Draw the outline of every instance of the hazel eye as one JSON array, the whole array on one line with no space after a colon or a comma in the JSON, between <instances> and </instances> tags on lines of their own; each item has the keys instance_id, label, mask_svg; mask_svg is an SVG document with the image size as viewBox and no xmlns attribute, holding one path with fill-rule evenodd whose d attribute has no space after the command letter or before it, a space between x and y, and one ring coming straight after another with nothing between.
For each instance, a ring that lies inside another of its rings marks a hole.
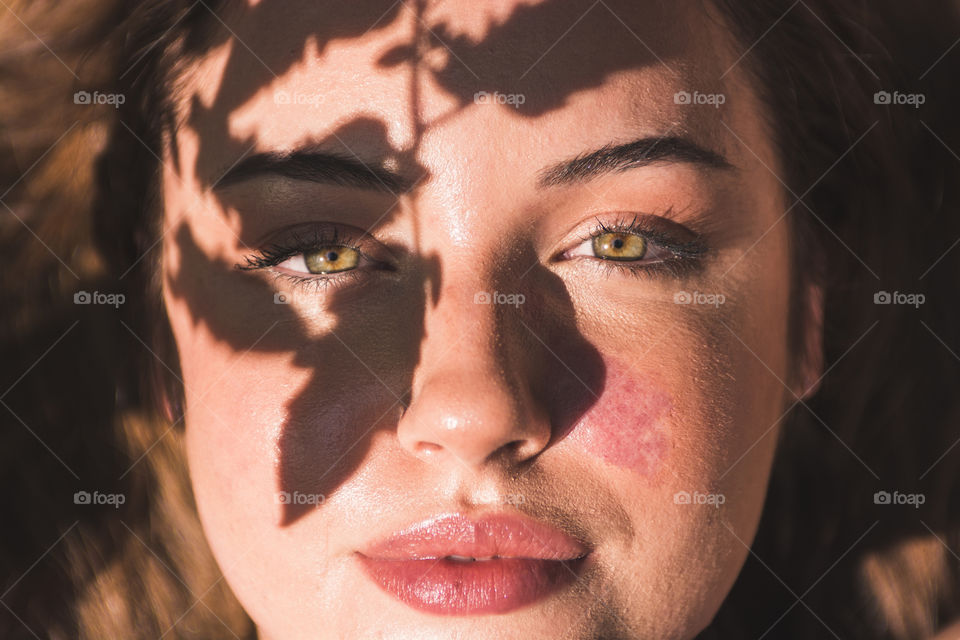
<instances>
[{"instance_id":1,"label":"hazel eye","mask_svg":"<svg viewBox=\"0 0 960 640\"><path fill-rule=\"evenodd\" d=\"M612 262L637 263L637 266L668 261L678 254L661 244L635 232L628 231L601 230L590 237L584 238L581 243L564 254L564 258L589 258Z\"/></svg>"},{"instance_id":2,"label":"hazel eye","mask_svg":"<svg viewBox=\"0 0 960 640\"><path fill-rule=\"evenodd\" d=\"M358 250L351 247L339 245L330 245L297 254L278 265L296 272L314 274L329 274L351 270L358 266L361 254Z\"/></svg>"},{"instance_id":3,"label":"hazel eye","mask_svg":"<svg viewBox=\"0 0 960 640\"><path fill-rule=\"evenodd\" d=\"M614 232L604 232L593 237L591 241L592 250L595 257L608 260L629 261L642 260L646 255L648 246L646 239L634 233Z\"/></svg>"}]
</instances>

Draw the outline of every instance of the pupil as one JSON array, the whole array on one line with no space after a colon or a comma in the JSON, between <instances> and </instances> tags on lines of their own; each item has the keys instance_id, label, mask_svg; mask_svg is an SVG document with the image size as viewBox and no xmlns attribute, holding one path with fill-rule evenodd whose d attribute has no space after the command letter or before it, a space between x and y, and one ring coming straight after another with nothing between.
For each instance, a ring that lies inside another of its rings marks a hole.
<instances>
[{"instance_id":1,"label":"pupil","mask_svg":"<svg viewBox=\"0 0 960 640\"><path fill-rule=\"evenodd\" d=\"M327 260L331 261L336 261L338 258L338 253L335 251L329 251L326 255Z\"/></svg>"},{"instance_id":2,"label":"pupil","mask_svg":"<svg viewBox=\"0 0 960 640\"><path fill-rule=\"evenodd\" d=\"M620 238L615 238L612 244L613 244L614 248L619 249L623 247L624 243L622 239Z\"/></svg>"}]
</instances>

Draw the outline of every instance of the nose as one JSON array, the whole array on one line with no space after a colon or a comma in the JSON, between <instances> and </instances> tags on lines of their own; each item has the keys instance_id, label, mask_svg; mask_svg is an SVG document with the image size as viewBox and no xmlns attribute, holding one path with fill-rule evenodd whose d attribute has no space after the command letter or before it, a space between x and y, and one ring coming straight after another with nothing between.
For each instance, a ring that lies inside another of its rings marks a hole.
<instances>
[{"instance_id":1,"label":"nose","mask_svg":"<svg viewBox=\"0 0 960 640\"><path fill-rule=\"evenodd\" d=\"M398 425L398 437L402 447L419 458L440 463L455 460L475 469L495 459L507 464L518 464L534 457L546 448L551 438L551 426L546 408L534 397L530 381L538 368L529 345L534 337L522 335L529 330L522 324L517 306L476 303L476 288L465 285L444 287L425 319L426 335L421 346L421 357L414 375L409 405Z\"/></svg>"}]
</instances>

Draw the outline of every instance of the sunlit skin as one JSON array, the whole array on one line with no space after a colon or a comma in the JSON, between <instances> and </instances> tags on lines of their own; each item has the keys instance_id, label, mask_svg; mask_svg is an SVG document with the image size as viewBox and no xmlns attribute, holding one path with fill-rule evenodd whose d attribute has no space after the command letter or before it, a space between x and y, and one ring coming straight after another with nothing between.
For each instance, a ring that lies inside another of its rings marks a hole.
<instances>
[{"instance_id":1,"label":"sunlit skin","mask_svg":"<svg viewBox=\"0 0 960 640\"><path fill-rule=\"evenodd\" d=\"M168 144L163 173L163 284L185 383L187 455L201 520L225 578L266 638L691 638L713 618L745 560L761 512L781 417L798 386L787 343L790 259L783 191L762 105L723 23L698 3L612 2L596 7L551 48L589 6L505 1L479 13L473 3L448 0L418 16L403 3L378 22L389 4L354 4L344 36L333 27L304 44L293 36L338 14L324 3L294 3L264 15L268 2L220 14L236 35L185 68L176 145ZM437 515L524 513L574 536L592 550L571 585L522 608L491 615L432 615L408 606L374 584L361 569L355 553L369 543ZM409 185L373 188L253 172L211 188L245 154L290 152L309 143L409 179ZM543 182L544 171L589 152L638 139L680 136L727 159L727 168L674 158L575 179ZM523 93L524 105L473 102L478 90ZM676 103L679 91L725 94L724 105ZM476 43L505 31L518 14L534 23L486 48ZM676 503L677 492L724 495L723 505ZM416 32L425 25L451 43L456 54ZM420 56L401 55L410 42L420 42ZM687 305L676 300L682 292L702 294Z\"/></svg>"},{"instance_id":2,"label":"sunlit skin","mask_svg":"<svg viewBox=\"0 0 960 640\"><path fill-rule=\"evenodd\" d=\"M654 476L668 454L669 442L666 433L672 408L669 395L652 380L645 379L635 373L629 365L614 358L607 358L608 368L603 391L591 408L573 428L570 435L571 440L583 446L586 451L610 464L647 477Z\"/></svg>"}]
</instances>

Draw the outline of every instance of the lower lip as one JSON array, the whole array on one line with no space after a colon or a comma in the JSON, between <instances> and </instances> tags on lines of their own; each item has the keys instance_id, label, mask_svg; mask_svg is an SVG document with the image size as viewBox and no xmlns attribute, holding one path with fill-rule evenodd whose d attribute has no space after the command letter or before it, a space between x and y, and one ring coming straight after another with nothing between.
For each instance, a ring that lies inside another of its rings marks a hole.
<instances>
[{"instance_id":1,"label":"lower lip","mask_svg":"<svg viewBox=\"0 0 960 640\"><path fill-rule=\"evenodd\" d=\"M443 615L497 614L512 611L533 603L573 583L584 558L563 561L525 558L499 558L483 561L458 561L447 558L406 560L376 559L360 555L364 567L369 576L383 589L411 607L426 612Z\"/></svg>"}]
</instances>

